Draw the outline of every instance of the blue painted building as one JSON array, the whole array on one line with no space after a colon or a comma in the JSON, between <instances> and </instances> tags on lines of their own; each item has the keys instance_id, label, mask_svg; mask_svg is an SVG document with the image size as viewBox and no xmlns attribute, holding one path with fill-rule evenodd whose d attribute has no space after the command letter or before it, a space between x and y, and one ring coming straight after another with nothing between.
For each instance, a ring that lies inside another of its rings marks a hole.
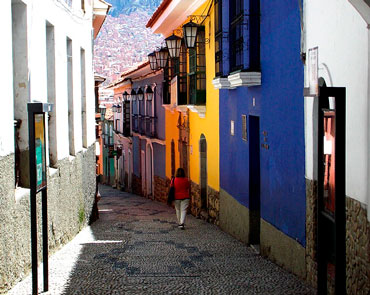
<instances>
[{"instance_id":1,"label":"blue painted building","mask_svg":"<svg viewBox=\"0 0 370 295\"><path fill-rule=\"evenodd\" d=\"M217 45L215 54L217 75L212 84L220 91L220 226L227 231L241 240L254 245L265 256L301 276L305 275L305 226L306 218L305 171L304 112L303 90L304 86L304 66L300 58L301 42L300 9L298 1L278 0L263 1L255 0L238 0L234 1L218 0L215 4L219 12L216 16L215 40Z\"/></svg>"}]
</instances>

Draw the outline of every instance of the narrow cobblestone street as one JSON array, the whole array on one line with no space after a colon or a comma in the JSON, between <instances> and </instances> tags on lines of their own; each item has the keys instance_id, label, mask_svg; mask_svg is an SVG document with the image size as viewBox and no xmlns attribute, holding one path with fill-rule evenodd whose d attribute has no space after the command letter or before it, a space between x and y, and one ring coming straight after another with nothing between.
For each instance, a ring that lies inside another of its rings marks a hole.
<instances>
[{"instance_id":1,"label":"narrow cobblestone street","mask_svg":"<svg viewBox=\"0 0 370 295\"><path fill-rule=\"evenodd\" d=\"M50 290L46 294L316 294L313 290L296 277L267 260L254 253L251 249L222 231L216 226L190 216L187 217L186 227L184 231L177 228L174 209L170 208L164 204L149 200L142 197L118 191L106 186L100 186L101 199L99 203L100 219L91 226L86 228L72 241L52 256L49 262L50 281ZM8 294L31 294L31 277L29 276L11 290ZM39 271L39 294L42 290L42 273Z\"/></svg>"}]
</instances>

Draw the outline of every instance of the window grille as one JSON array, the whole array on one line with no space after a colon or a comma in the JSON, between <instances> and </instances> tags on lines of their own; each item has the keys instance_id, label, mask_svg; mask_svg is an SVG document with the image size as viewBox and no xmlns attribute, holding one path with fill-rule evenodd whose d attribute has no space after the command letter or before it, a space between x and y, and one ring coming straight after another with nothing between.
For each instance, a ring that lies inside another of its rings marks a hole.
<instances>
[{"instance_id":1,"label":"window grille","mask_svg":"<svg viewBox=\"0 0 370 295\"><path fill-rule=\"evenodd\" d=\"M230 64L230 72L241 70L253 70L260 71L260 0L249 0L249 7L245 8L243 0L236 0L234 1L230 1L230 18L229 30ZM247 50L247 55L243 54ZM246 9L249 12L245 12Z\"/></svg>"},{"instance_id":2,"label":"window grille","mask_svg":"<svg viewBox=\"0 0 370 295\"><path fill-rule=\"evenodd\" d=\"M216 76L222 76L223 74L222 61L223 63L222 56L222 0L215 0L215 70Z\"/></svg>"},{"instance_id":3,"label":"window grille","mask_svg":"<svg viewBox=\"0 0 370 295\"><path fill-rule=\"evenodd\" d=\"M178 104L181 105L187 104L187 53L186 48L184 43L183 41L181 46L179 58L173 59L174 67L174 75L177 75L178 79Z\"/></svg>"},{"instance_id":4,"label":"window grille","mask_svg":"<svg viewBox=\"0 0 370 295\"><path fill-rule=\"evenodd\" d=\"M205 105L206 101L206 69L205 46L205 34L204 27L200 27L198 30L196 48L189 50L189 103L196 105Z\"/></svg>"}]
</instances>

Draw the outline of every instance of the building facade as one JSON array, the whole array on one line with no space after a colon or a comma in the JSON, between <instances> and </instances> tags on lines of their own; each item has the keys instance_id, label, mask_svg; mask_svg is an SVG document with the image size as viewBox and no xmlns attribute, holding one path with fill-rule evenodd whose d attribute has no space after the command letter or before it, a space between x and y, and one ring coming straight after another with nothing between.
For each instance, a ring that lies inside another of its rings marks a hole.
<instances>
[{"instance_id":1,"label":"building facade","mask_svg":"<svg viewBox=\"0 0 370 295\"><path fill-rule=\"evenodd\" d=\"M174 175L177 168L181 167L185 169L186 175L191 180L191 214L217 224L219 223L219 191L220 187L219 178L219 116L218 91L212 87L212 80L215 76L215 61L214 54L215 50L214 27L215 7L212 1L202 1L181 2L163 1L146 25L155 33L161 33L167 38L174 32L183 37L178 31L191 20L199 25L195 48L187 48L183 39L178 58L170 58L164 70L164 88L163 103L166 109L166 175L167 179Z\"/></svg>"},{"instance_id":2,"label":"building facade","mask_svg":"<svg viewBox=\"0 0 370 295\"><path fill-rule=\"evenodd\" d=\"M92 32L95 14L93 1L59 1L7 0L2 2L4 15L0 20L4 36L3 52L1 56L4 102L3 106L4 114L0 119L3 127L0 133L0 261L0 292L5 292L30 271L31 258L30 223L30 189L27 103L36 101L53 104L53 111L48 114L46 140L46 152L48 188L48 232L50 253L75 236L81 228L87 224L90 218L96 192L95 169L95 122L94 79L92 65ZM41 203L41 197L38 193L36 202ZM42 247L38 246L40 256Z\"/></svg>"},{"instance_id":3,"label":"building facade","mask_svg":"<svg viewBox=\"0 0 370 295\"><path fill-rule=\"evenodd\" d=\"M251 0L249 1L216 1L220 15L219 33L215 36L220 44L219 52L220 70L214 81L214 86L220 90L220 224L223 229L243 241L256 247L262 255L300 276L305 278L305 248L306 244L305 223L306 204L304 171L305 161L303 85L304 69L300 56L300 11L298 2L281 1L269 2Z\"/></svg>"},{"instance_id":4,"label":"building facade","mask_svg":"<svg viewBox=\"0 0 370 295\"><path fill-rule=\"evenodd\" d=\"M337 293L346 288L348 294L368 294L370 289L370 262L369 243L370 239L369 186L369 105L370 45L369 41L370 7L366 0L341 1L304 1L304 46L307 58L306 60L305 85L307 89L305 100L306 178L307 212L307 245L306 249L307 269L307 278L314 285L318 284L320 292Z\"/></svg>"}]
</instances>

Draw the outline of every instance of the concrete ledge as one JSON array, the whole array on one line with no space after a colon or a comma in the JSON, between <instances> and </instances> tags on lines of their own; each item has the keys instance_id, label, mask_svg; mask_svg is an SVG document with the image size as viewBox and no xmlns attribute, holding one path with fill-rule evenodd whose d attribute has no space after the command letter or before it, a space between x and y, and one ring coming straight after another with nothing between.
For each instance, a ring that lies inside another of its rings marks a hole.
<instances>
[{"instance_id":1,"label":"concrete ledge","mask_svg":"<svg viewBox=\"0 0 370 295\"><path fill-rule=\"evenodd\" d=\"M220 207L219 220L221 229L228 233L237 239L245 243L249 244L249 209L242 205L224 190L220 189Z\"/></svg>"},{"instance_id":2,"label":"concrete ledge","mask_svg":"<svg viewBox=\"0 0 370 295\"><path fill-rule=\"evenodd\" d=\"M306 275L305 252L305 248L303 247L297 242L283 233L279 230L269 223L261 219L261 234L260 238L261 246L261 255L266 257L272 261L277 264L300 277L300 278L305 279Z\"/></svg>"}]
</instances>

